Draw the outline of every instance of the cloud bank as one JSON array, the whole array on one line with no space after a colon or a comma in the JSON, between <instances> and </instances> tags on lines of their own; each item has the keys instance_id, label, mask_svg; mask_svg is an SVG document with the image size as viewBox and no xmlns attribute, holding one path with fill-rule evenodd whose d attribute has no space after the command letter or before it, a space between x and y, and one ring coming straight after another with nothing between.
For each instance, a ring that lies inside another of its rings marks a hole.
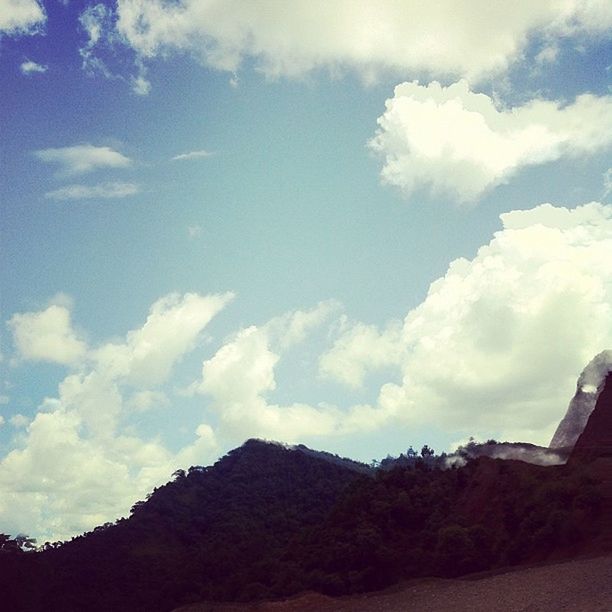
<instances>
[{"instance_id":1,"label":"cloud bank","mask_svg":"<svg viewBox=\"0 0 612 612\"><path fill-rule=\"evenodd\" d=\"M472 435L547 444L575 387L577 376L593 356L612 344L612 207L593 203L571 210L546 204L524 211L515 211L501 215L503 229L471 259L453 260L445 276L432 283L425 301L406 315L400 334L395 328L378 333L360 323L345 331L321 360L322 370L344 384L360 383L365 373L381 367L380 353L394 355L398 382L383 384L375 408L390 419L410 425L431 425Z\"/></svg>"},{"instance_id":2,"label":"cloud bank","mask_svg":"<svg viewBox=\"0 0 612 612\"><path fill-rule=\"evenodd\" d=\"M269 77L300 77L314 70L354 70L366 80L373 80L381 71L400 75L419 74L442 77L464 77L477 81L504 70L522 54L530 38L539 35L550 49L554 40L564 36L597 35L605 32L612 24L612 7L600 0L542 0L536 3L518 0L509 11L507 4L476 0L469 2L450 0L427 4L413 0L385 0L378 2L348 0L299 2L289 4L266 0L254 3L243 0L201 2L194 0L172 3L155 0L118 0L113 17L103 8L87 9L85 21L89 39L84 47L88 60L111 40L120 40L135 52L137 65L142 69L148 59L173 52L190 53L204 65L223 71L236 72L247 58L253 58L258 69Z\"/></svg>"},{"instance_id":3,"label":"cloud bank","mask_svg":"<svg viewBox=\"0 0 612 612\"><path fill-rule=\"evenodd\" d=\"M164 383L177 362L192 349L200 334L210 321L232 298L231 294L204 296L196 294L171 294L154 303L143 326L128 333L123 341L108 342L97 348L89 348L75 338L69 322L69 306L52 306L41 312L16 315L10 321L17 347L24 358L51 361L70 366L71 371L59 385L57 397L46 398L21 438L21 443L0 461L0 521L11 534L26 530L40 539L66 538L128 513L132 504L143 497L154 486L165 482L178 465L210 462L218 451L212 430L203 425L197 428L195 439L178 453L172 453L157 439L147 440L130 433L123 423L132 411L141 413L165 403L165 396L154 388ZM38 338L40 330L46 335Z\"/></svg>"},{"instance_id":4,"label":"cloud bank","mask_svg":"<svg viewBox=\"0 0 612 612\"><path fill-rule=\"evenodd\" d=\"M565 157L569 158L592 154L612 145L612 96L581 95L572 103L564 106L559 102L535 99L522 106L506 109L499 109L489 96L472 92L464 80L445 88L435 81L424 87L416 82L399 84L395 89L394 96L386 101L386 111L378 120L379 130L368 145L383 158L382 182L399 187L407 196L420 187L429 189L436 195L449 195L463 202L474 201L488 190L507 181L525 166L542 164Z\"/></svg>"},{"instance_id":5,"label":"cloud bank","mask_svg":"<svg viewBox=\"0 0 612 612\"><path fill-rule=\"evenodd\" d=\"M296 442L371 433L385 429L440 428L457 439L470 436L547 444L575 388L577 376L592 357L612 344L612 207L596 202L570 209L546 204L501 215L502 227L472 258L452 261L445 275L432 283L425 299L399 322L390 322L382 328L349 319L337 302L329 301L276 316L262 324L242 327L215 348L203 347L201 376L188 387L192 395L202 400L202 419L191 441L177 451L171 451L157 438L139 437L129 425L130 414L144 420L155 409L173 410L166 387L179 360L197 348L201 332L234 296L230 295L169 294L152 304L145 322L122 338L91 348L72 327L70 303L61 300L38 312L14 314L9 323L18 357L63 364L69 369L55 397L46 397L29 423L21 419L13 425L21 427L16 447L0 461L0 519L10 532L27 531L39 537L67 537L127 513L131 505L180 467L211 462L221 450L253 436ZM358 393L368 375L376 373L379 387L375 402L334 405L323 400L312 404L295 397L281 402L273 396L282 382L279 367L299 344L319 337L318 368L325 379Z\"/></svg>"},{"instance_id":6,"label":"cloud bank","mask_svg":"<svg viewBox=\"0 0 612 612\"><path fill-rule=\"evenodd\" d=\"M335 408L311 406L305 403L297 402L287 405L279 405L269 401L268 395L276 389L275 369L283 354L292 346L303 341L308 332L321 325L331 316L338 306L335 302L323 302L310 310L297 310L272 319L262 326L252 326L240 330L209 359L204 361L202 369L202 378L192 389L212 398L212 409L217 413L220 420L219 427L222 435L239 443L249 437L263 437L292 442L309 435L329 435L339 428L342 416Z\"/></svg>"}]
</instances>

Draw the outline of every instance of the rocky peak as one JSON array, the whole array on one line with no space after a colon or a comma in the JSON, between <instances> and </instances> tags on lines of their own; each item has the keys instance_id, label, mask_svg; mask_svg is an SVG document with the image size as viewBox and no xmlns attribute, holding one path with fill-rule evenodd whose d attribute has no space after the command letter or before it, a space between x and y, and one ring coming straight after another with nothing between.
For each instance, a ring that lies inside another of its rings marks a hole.
<instances>
[{"instance_id":1,"label":"rocky peak","mask_svg":"<svg viewBox=\"0 0 612 612\"><path fill-rule=\"evenodd\" d=\"M576 392L570 403L565 416L559 425L550 443L550 448L569 448L573 447L584 429L595 406L607 375L612 371L612 350L606 350L597 355L585 368L578 379Z\"/></svg>"},{"instance_id":2,"label":"rocky peak","mask_svg":"<svg viewBox=\"0 0 612 612\"><path fill-rule=\"evenodd\" d=\"M570 462L579 461L588 461L603 458L609 461L612 457L612 371L607 376L598 397L595 407L590 415L584 430L579 437L570 456Z\"/></svg>"}]
</instances>

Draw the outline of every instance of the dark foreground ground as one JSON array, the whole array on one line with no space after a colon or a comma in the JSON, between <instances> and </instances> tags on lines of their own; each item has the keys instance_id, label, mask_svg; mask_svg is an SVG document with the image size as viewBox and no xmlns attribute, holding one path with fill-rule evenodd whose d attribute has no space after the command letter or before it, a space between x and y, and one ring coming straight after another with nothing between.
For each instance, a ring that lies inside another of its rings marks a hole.
<instances>
[{"instance_id":1,"label":"dark foreground ground","mask_svg":"<svg viewBox=\"0 0 612 612\"><path fill-rule=\"evenodd\" d=\"M256 611L269 612L394 612L413 610L426 610L430 612L489 612L493 611L514 612L612 612L612 555L535 567L518 569L492 575L466 577L462 579L427 579L403 584L384 591L342 598L332 598L314 593L308 593L288 600L255 604L196 604L182 607L175 612L238 612Z\"/></svg>"}]
</instances>

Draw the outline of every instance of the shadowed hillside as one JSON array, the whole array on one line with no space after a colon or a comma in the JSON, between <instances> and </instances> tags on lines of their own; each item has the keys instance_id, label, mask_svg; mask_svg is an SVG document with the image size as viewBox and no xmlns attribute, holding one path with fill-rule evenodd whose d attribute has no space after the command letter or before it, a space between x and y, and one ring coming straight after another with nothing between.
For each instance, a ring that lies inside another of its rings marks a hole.
<instances>
[{"instance_id":1,"label":"shadowed hillside","mask_svg":"<svg viewBox=\"0 0 612 612\"><path fill-rule=\"evenodd\" d=\"M0 587L6 609L18 611L166 611L193 601L252 601L287 597L310 589L333 597L380 589L406 579L428 576L450 577L519 564L563 559L612 550L609 518L610 492L608 453L612 375L608 377L568 465L545 466L463 453L464 466L441 469L449 461L435 457L428 447L417 456L379 470L323 452L251 439L210 467L176 471L173 480L133 507L131 516L59 545L49 545L41 552L23 552L28 542L3 539L0 548Z\"/></svg>"}]
</instances>

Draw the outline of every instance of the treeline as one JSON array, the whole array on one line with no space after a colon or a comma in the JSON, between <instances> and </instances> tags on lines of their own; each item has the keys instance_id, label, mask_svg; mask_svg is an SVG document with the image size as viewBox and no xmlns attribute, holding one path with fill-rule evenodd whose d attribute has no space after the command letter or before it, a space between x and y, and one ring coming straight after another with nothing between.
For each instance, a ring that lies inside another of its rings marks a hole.
<instances>
[{"instance_id":1,"label":"treeline","mask_svg":"<svg viewBox=\"0 0 612 612\"><path fill-rule=\"evenodd\" d=\"M173 481L155 491L148 500L135 504L130 518L97 528L93 532L37 553L15 550L0 554L0 589L5 609L36 611L166 611L191 601L210 600L247 601L288 596L309 588L336 595L384 587L403 578L430 575L450 576L559 555L571 555L595 537L599 528L601 500L596 485L578 468L533 466L517 462L482 458L471 461L463 468L438 470L434 452L411 456L408 464L374 472L340 459L252 440L209 467L177 472Z\"/></svg>"}]
</instances>

